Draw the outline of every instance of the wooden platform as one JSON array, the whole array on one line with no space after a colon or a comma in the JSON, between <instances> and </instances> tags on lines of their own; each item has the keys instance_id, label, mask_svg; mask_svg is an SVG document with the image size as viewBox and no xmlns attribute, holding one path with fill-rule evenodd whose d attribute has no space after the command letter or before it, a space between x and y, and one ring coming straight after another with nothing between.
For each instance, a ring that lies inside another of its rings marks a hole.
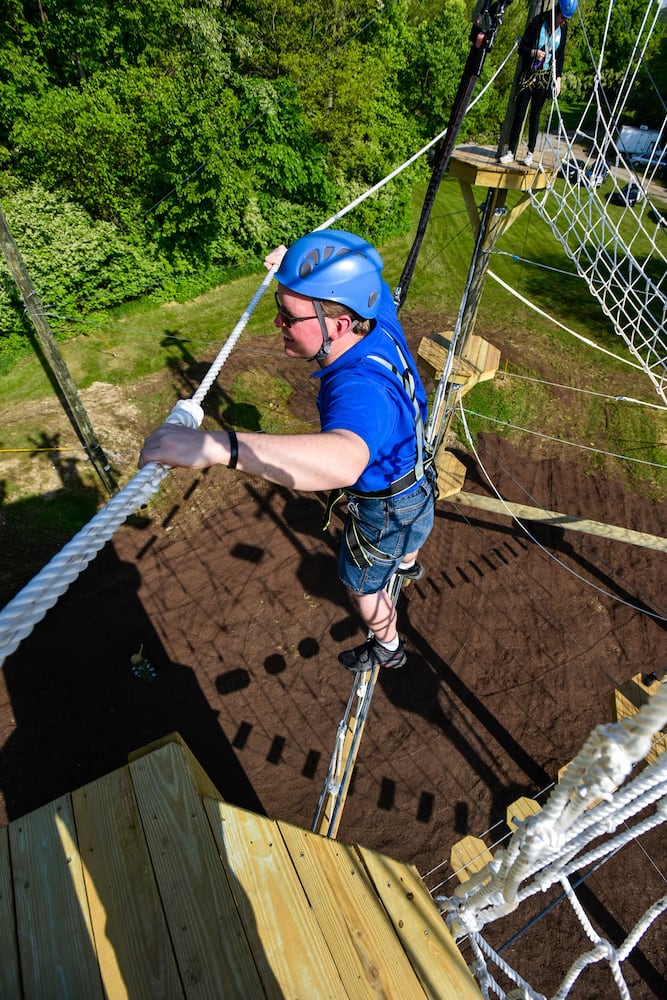
<instances>
[{"instance_id":1,"label":"wooden platform","mask_svg":"<svg viewBox=\"0 0 667 1000\"><path fill-rule=\"evenodd\" d=\"M546 188L547 178L557 167L553 154L547 151L535 156L534 164L529 168L517 162L506 165L500 164L496 159L496 149L474 145L460 145L453 151L449 166L449 174L463 183L483 187L525 191Z\"/></svg>"},{"instance_id":2,"label":"wooden platform","mask_svg":"<svg viewBox=\"0 0 667 1000\"><path fill-rule=\"evenodd\" d=\"M0 997L74 1000L180 998L260 1000L264 998L369 998L479 1000L481 995L415 868L362 848L346 845L224 803L182 741L175 735L135 756L128 765L0 829Z\"/></svg>"}]
</instances>

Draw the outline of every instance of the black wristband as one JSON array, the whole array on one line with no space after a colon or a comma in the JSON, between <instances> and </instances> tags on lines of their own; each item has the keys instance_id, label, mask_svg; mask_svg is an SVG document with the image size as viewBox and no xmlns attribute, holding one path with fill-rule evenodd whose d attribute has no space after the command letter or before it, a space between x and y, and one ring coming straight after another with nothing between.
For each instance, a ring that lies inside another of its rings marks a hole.
<instances>
[{"instance_id":1,"label":"black wristband","mask_svg":"<svg viewBox=\"0 0 667 1000\"><path fill-rule=\"evenodd\" d=\"M229 437L230 449L230 455L227 467L230 469L236 469L238 458L238 441L236 432L232 430L227 431Z\"/></svg>"}]
</instances>

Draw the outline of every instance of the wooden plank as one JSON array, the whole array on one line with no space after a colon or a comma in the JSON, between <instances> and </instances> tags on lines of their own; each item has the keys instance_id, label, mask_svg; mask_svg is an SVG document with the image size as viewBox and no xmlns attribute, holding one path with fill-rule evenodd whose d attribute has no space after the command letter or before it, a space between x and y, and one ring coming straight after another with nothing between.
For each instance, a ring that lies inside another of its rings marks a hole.
<instances>
[{"instance_id":1,"label":"wooden plank","mask_svg":"<svg viewBox=\"0 0 667 1000\"><path fill-rule=\"evenodd\" d=\"M478 146L459 146L454 150L448 167L450 175L465 183L491 189L538 190L546 187L548 177L546 172L551 173L555 168L552 155L541 153L541 166L537 165L531 169L519 164L503 165L498 163L495 157L496 150Z\"/></svg>"},{"instance_id":2,"label":"wooden plank","mask_svg":"<svg viewBox=\"0 0 667 1000\"><path fill-rule=\"evenodd\" d=\"M426 995L433 1000L480 1000L481 993L433 900L416 869L366 849L358 848L359 852L405 951Z\"/></svg>"},{"instance_id":3,"label":"wooden plank","mask_svg":"<svg viewBox=\"0 0 667 1000\"><path fill-rule=\"evenodd\" d=\"M513 831L517 829L520 822L524 821L534 815L541 811L541 807L537 801L528 797L522 796L509 805L506 810L506 822L509 829Z\"/></svg>"},{"instance_id":4,"label":"wooden plank","mask_svg":"<svg viewBox=\"0 0 667 1000\"><path fill-rule=\"evenodd\" d=\"M238 905L267 996L279 999L285 997L344 997L343 985L323 934L307 899L277 824L273 821L208 798L205 804L224 864L230 874Z\"/></svg>"},{"instance_id":5,"label":"wooden plank","mask_svg":"<svg viewBox=\"0 0 667 1000\"><path fill-rule=\"evenodd\" d=\"M100 972L106 995L110 1000L144 997L159 1000L182 998L183 992L142 829L128 768L124 767L71 793Z\"/></svg>"},{"instance_id":6,"label":"wooden plank","mask_svg":"<svg viewBox=\"0 0 667 1000\"><path fill-rule=\"evenodd\" d=\"M384 998L388 1000L424 1000L424 992L396 935L364 867L354 849L334 840L279 822L279 827L343 982L340 998Z\"/></svg>"},{"instance_id":7,"label":"wooden plank","mask_svg":"<svg viewBox=\"0 0 667 1000\"><path fill-rule=\"evenodd\" d=\"M264 993L235 902L220 859L195 779L189 770L187 755L182 747L173 742L130 763L129 768L147 843L185 994L188 998L233 999L263 998Z\"/></svg>"},{"instance_id":8,"label":"wooden plank","mask_svg":"<svg viewBox=\"0 0 667 1000\"><path fill-rule=\"evenodd\" d=\"M661 551L667 552L667 539L608 524L570 515L505 501L496 498L460 492L452 498L452 502L508 516L514 516L520 519L546 523L569 530L579 531Z\"/></svg>"},{"instance_id":9,"label":"wooden plank","mask_svg":"<svg viewBox=\"0 0 667 1000\"><path fill-rule=\"evenodd\" d=\"M14 913L14 898L9 851L8 830L3 826L0 830L0 997L17 998L21 996L19 961Z\"/></svg>"},{"instance_id":10,"label":"wooden plank","mask_svg":"<svg viewBox=\"0 0 667 1000\"><path fill-rule=\"evenodd\" d=\"M182 748L191 774L195 780L200 795L222 800L224 798L211 780L202 766L179 733L174 731L134 751L128 755L128 763L136 760L170 743L175 743Z\"/></svg>"},{"instance_id":11,"label":"wooden plank","mask_svg":"<svg viewBox=\"0 0 667 1000\"><path fill-rule=\"evenodd\" d=\"M471 836L466 836L454 844L450 851L450 864L454 873L461 883L468 881L473 874L484 870L493 857L491 853L481 839Z\"/></svg>"},{"instance_id":12,"label":"wooden plank","mask_svg":"<svg viewBox=\"0 0 667 1000\"><path fill-rule=\"evenodd\" d=\"M92 1000L104 996L94 948L92 930L82 870L76 840L70 797L64 796L11 823L9 833L18 934L18 941L24 993L27 998L47 997L51 1000Z\"/></svg>"},{"instance_id":13,"label":"wooden plank","mask_svg":"<svg viewBox=\"0 0 667 1000\"><path fill-rule=\"evenodd\" d=\"M428 373L433 378L438 380L442 377L453 333L449 332L439 333L422 337L418 349L418 360L422 362Z\"/></svg>"}]
</instances>

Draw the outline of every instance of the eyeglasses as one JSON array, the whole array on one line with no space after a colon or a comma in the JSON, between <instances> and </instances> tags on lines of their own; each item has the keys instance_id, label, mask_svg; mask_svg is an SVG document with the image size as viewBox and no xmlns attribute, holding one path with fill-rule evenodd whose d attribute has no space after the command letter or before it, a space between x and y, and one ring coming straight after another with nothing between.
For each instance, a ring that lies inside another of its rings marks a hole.
<instances>
[{"instance_id":1,"label":"eyeglasses","mask_svg":"<svg viewBox=\"0 0 667 1000\"><path fill-rule=\"evenodd\" d=\"M296 323L302 322L308 320L318 318L316 314L300 317L293 316L285 310L280 301L277 292L274 292L274 296L278 314L282 325L289 329Z\"/></svg>"}]
</instances>

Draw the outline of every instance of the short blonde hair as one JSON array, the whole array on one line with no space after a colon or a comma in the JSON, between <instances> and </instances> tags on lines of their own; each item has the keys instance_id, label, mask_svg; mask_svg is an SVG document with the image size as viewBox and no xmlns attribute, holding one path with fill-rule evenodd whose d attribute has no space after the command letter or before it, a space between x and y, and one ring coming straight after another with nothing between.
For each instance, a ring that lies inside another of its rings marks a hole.
<instances>
[{"instance_id":1,"label":"short blonde hair","mask_svg":"<svg viewBox=\"0 0 667 1000\"><path fill-rule=\"evenodd\" d=\"M327 300L321 302L323 312L325 316L336 319L344 315L349 315L355 323L354 332L361 336L365 336L370 332L372 321L362 317L349 307L342 304Z\"/></svg>"}]
</instances>

